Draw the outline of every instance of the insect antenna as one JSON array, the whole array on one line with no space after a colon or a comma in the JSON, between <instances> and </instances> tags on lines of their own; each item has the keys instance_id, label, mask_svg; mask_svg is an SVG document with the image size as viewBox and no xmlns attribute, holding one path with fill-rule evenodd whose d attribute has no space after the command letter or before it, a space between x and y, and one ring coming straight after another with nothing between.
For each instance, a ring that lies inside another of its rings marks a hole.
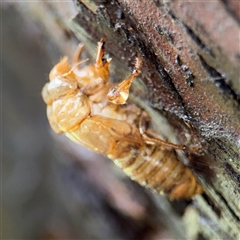
<instances>
[{"instance_id":1,"label":"insect antenna","mask_svg":"<svg viewBox=\"0 0 240 240\"><path fill-rule=\"evenodd\" d=\"M71 70L66 73L61 76L64 77L65 77L69 75L73 72L75 68L81 64L86 62L90 60L89 59L85 59L85 60L79 62L74 65L71 69Z\"/></svg>"}]
</instances>

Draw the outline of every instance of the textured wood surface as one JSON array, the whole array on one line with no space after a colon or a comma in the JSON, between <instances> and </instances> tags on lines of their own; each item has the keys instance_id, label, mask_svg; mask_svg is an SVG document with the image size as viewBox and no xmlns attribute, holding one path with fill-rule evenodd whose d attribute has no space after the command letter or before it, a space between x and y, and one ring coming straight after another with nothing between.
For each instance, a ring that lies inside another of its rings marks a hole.
<instances>
[{"instance_id":1,"label":"textured wood surface","mask_svg":"<svg viewBox=\"0 0 240 240\"><path fill-rule=\"evenodd\" d=\"M34 19L37 23L37 30L42 34L41 43L42 50L55 64L63 54L71 57L79 40L85 44L85 57L94 57L96 43L102 36L107 37L106 50L113 59L111 67L112 81L119 81L129 74L133 60L137 54L143 58L142 76L133 84L131 100L150 113L155 130L172 142L189 143L197 146L201 144L204 150L204 155L182 155L182 160L189 165L195 173L205 190L205 194L189 202L182 220L177 213L185 208L186 202L170 203L160 196L154 196L128 180L112 165L100 157L94 157L62 138L53 137L62 149L53 150L60 161L63 176L75 176L66 182L67 187L61 189L62 182L58 183L63 194L62 200L73 223L82 228L83 237L141 239L175 238L187 238L196 239L200 236L206 239L238 239L240 230L240 184L239 180L240 132L239 96L240 92L239 76L240 50L239 45L240 3L233 1L194 2L186 1L139 1L135 0L101 1L76 1L72 2L58 3L48 2L41 2L41 7L35 3L14 4L14 6L25 20ZM88 219L92 219L91 224L83 224L84 217L78 218L83 213L75 209L91 209L91 205L100 219L107 217L110 222L114 220L114 228L100 225L99 230L92 231L90 235L87 229L93 229L99 222L88 212ZM160 217L168 218L165 230L161 231L163 222ZM68 196L77 195L82 197L73 197L70 206ZM87 161L85 156L91 156L92 161ZM76 232L75 237L82 238ZM66 158L72 159L69 164ZM92 202L87 200L95 198ZM44 75L46 80L47 71ZM115 188L119 189L117 194Z\"/></svg>"},{"instance_id":2,"label":"textured wood surface","mask_svg":"<svg viewBox=\"0 0 240 240\"><path fill-rule=\"evenodd\" d=\"M88 13L90 21L84 21L86 10L81 3L78 10L84 14L80 14L74 19L73 31L76 25L81 27L83 31L90 32L94 39L98 39L102 33L111 41L108 51L118 59L124 58L128 63L136 53L144 57L142 73L142 78L147 87L147 94L143 98L150 106L163 112L171 124L177 128L178 132L185 132L183 125L175 121L184 122L192 127L191 137L193 141L204 141L203 147L205 151L204 156L191 156L192 164L206 191L205 197L198 197L196 203L200 216L204 218L208 224L200 225L205 237L235 238L239 236L240 205L239 184L239 141L240 129L239 94L240 89L239 78L239 41L239 3L234 11L230 11L235 3L218 1L212 2L181 2L177 1L166 3L159 1L122 1L118 0L114 5L106 4L86 6L92 11ZM215 222L214 229L210 221Z\"/></svg>"}]
</instances>

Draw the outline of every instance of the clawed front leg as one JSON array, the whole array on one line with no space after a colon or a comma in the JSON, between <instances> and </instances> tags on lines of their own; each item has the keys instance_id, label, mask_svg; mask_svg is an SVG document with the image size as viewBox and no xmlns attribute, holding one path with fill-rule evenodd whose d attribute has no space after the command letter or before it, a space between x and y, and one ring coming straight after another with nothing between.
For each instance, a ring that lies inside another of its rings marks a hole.
<instances>
[{"instance_id":1,"label":"clawed front leg","mask_svg":"<svg viewBox=\"0 0 240 240\"><path fill-rule=\"evenodd\" d=\"M129 96L129 90L134 79L139 75L140 71L141 63L141 59L139 58L136 59L135 68L130 76L117 85L116 85L112 88L110 90L107 96L108 100L109 101L115 104L124 104L128 98Z\"/></svg>"},{"instance_id":2,"label":"clawed front leg","mask_svg":"<svg viewBox=\"0 0 240 240\"><path fill-rule=\"evenodd\" d=\"M139 125L139 129L142 136L146 143L149 144L153 145L156 144L169 148L180 150L190 153L196 153L201 154L202 152L202 151L201 147L195 147L197 148L191 147L189 147L183 144L181 145L170 143L164 140L159 138L160 137L156 134L148 130L146 130L147 124L148 120L149 122L149 117L146 112L143 112L140 118Z\"/></svg>"},{"instance_id":3,"label":"clawed front leg","mask_svg":"<svg viewBox=\"0 0 240 240\"><path fill-rule=\"evenodd\" d=\"M106 39L107 38L101 38L99 42L98 41L97 54L95 66L96 68L100 68L105 67L103 66L107 63L111 63L110 62L112 59L111 58L106 60L107 59L102 58L104 57L105 50L104 52L104 46Z\"/></svg>"}]
</instances>

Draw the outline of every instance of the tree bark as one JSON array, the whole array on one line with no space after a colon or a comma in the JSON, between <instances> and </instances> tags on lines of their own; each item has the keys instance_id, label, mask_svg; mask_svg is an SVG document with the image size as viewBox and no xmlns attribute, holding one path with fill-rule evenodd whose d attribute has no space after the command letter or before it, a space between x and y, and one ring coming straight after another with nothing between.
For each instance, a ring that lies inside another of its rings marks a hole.
<instances>
[{"instance_id":1,"label":"tree bark","mask_svg":"<svg viewBox=\"0 0 240 240\"><path fill-rule=\"evenodd\" d=\"M239 238L240 215L239 172L239 140L240 132L239 95L240 91L239 76L240 51L239 44L239 13L240 5L235 3L226 1L204 2L186 2L174 1L166 3L159 1L142 1L118 0L111 4L94 5L85 1L75 1L80 13L73 21L72 29L76 30L75 25L80 26L96 40L104 34L109 39L108 50L115 60L113 64L120 66L116 59L120 62L122 57L130 62L133 56L138 54L143 57L142 78L146 85L143 99L153 108L163 112L172 126L176 126L178 134L186 131L183 126L184 122L191 126L191 138L194 143L194 138L204 142L203 147L205 152L204 156L192 156L192 164L205 190L204 196L196 198L195 205L199 213L199 219L204 217L205 221L201 221L200 226L203 235L208 238ZM82 3L91 10L88 14ZM84 21L87 15L90 20ZM154 119L157 125L158 120Z\"/></svg>"},{"instance_id":2,"label":"tree bark","mask_svg":"<svg viewBox=\"0 0 240 240\"><path fill-rule=\"evenodd\" d=\"M240 151L240 85L239 81L240 47L239 31L240 23L240 3L235 1L222 0L207 2L144 0L82 1L76 0L65 5L48 2L44 4L40 14L46 13L48 18L39 18L48 31L53 42L58 45L61 53L68 56L72 55L76 42L69 29L73 31L78 40L83 43L91 58L95 55L96 43L102 37L107 37L106 51L113 59L111 67L112 80L117 82L124 78L130 71L134 59L138 54L143 60L141 77L133 84L130 100L144 109L149 113L153 122L152 126L162 135L166 136L169 141L194 145L202 147L204 154L190 154L186 156L180 153L183 161L193 170L204 189L205 193L201 196L195 196L188 206L181 222L179 218L174 209L179 209L179 204L173 203L169 204L163 197L159 197L161 203L143 190L135 186L138 190L133 193L135 198L145 199L145 204L138 203L144 208L143 213L147 214L147 204L155 206L149 208L152 216L140 216L137 228L139 232L148 229L149 237L152 233L149 228L158 229L151 220L159 220L158 214L154 214L153 209L158 208L164 216L169 218L172 228L172 233L175 238L185 238L197 239L200 235L205 239L238 239L240 231L240 167L239 163ZM87 178L95 176L92 187L94 192L100 185L113 197L117 197L109 183L114 176L125 186L119 179L118 171L108 172L111 168L102 163L101 171L110 175L102 183L98 183L98 178L91 170L95 168L83 161L83 166L88 166ZM63 140L68 146L67 152L84 159L85 154L78 151ZM71 8L75 4L74 17L70 22L68 12ZM54 13L59 23L52 26L50 20ZM130 211L129 215L133 225L138 221L134 220L134 213ZM36 11L36 4L30 6L32 12ZM143 228L139 227L144 221L148 223ZM122 213L127 210L120 207L118 211ZM127 234L119 236L130 238L131 234ZM66 42L66 35L72 40ZM132 202L124 200L127 205ZM191 233L196 224L197 229ZM181 230L185 222L186 228ZM171 231L168 223L167 229ZM118 208L116 203L113 208ZM125 195L122 189L121 194Z\"/></svg>"}]
</instances>

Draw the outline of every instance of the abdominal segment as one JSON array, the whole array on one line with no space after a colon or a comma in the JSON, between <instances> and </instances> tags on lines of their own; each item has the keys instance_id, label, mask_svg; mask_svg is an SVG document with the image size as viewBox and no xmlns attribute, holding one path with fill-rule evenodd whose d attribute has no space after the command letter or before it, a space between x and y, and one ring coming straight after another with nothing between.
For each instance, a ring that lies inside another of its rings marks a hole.
<instances>
[{"instance_id":1,"label":"abdominal segment","mask_svg":"<svg viewBox=\"0 0 240 240\"><path fill-rule=\"evenodd\" d=\"M177 159L177 155L174 151L170 151L157 146L148 146L146 145L137 153L133 151L127 156L123 158L120 158L114 161L116 165L123 169L126 174L131 177L131 179L146 187L151 189L159 194L165 193L169 198L175 199L188 198L193 196L202 192L202 189L192 172Z\"/></svg>"}]
</instances>

